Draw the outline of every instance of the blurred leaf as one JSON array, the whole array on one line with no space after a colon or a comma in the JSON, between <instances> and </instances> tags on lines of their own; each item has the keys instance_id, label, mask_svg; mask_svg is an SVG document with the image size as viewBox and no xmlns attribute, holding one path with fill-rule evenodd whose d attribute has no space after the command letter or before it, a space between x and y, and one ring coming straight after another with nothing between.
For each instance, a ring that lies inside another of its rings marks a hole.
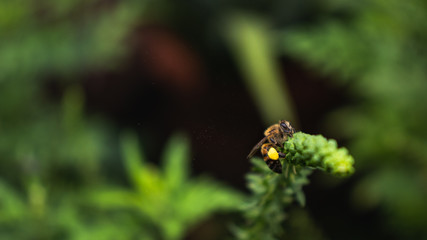
<instances>
[{"instance_id":1,"label":"blurred leaf","mask_svg":"<svg viewBox=\"0 0 427 240\"><path fill-rule=\"evenodd\" d=\"M107 209L112 208L139 208L142 203L140 200L138 195L130 191L128 191L119 188L115 189L110 186L104 188L100 187L95 191L88 194L89 200L97 205L98 207Z\"/></svg>"},{"instance_id":2,"label":"blurred leaf","mask_svg":"<svg viewBox=\"0 0 427 240\"><path fill-rule=\"evenodd\" d=\"M397 0L384 1L380 0L358 1L357 6L348 9L345 19L332 16L310 26L296 26L283 32L282 38L285 52L290 55L342 82L351 82L348 86L348 98L352 104L336 111L327 119L327 127L337 135L345 137L349 142L349 148L358 161L361 172L368 170L368 174L362 174L361 180L355 189L354 200L366 208L381 208L384 229L392 229L397 238L411 239L426 236L427 232L421 223L427 221L427 206L420 203L425 197L425 187L418 178L424 174L427 167L426 149L427 129L424 120L427 116L427 105L422 103L427 102L427 96L425 92L427 88L427 59L426 51L427 3L423 1L404 2ZM340 6L336 1L328 1L331 5Z\"/></svg>"},{"instance_id":3,"label":"blurred leaf","mask_svg":"<svg viewBox=\"0 0 427 240\"><path fill-rule=\"evenodd\" d=\"M415 175L402 169L383 168L383 170L369 175L362 181L360 181L354 192L354 204L361 208L368 208L377 207L383 204L386 208L393 209L393 212L389 212L386 214L392 214L393 217L399 217L396 219L390 219L388 223L394 225L397 227L403 227L407 230L415 231L424 225L424 217L427 212L424 200L427 196L427 192L418 190L423 187Z\"/></svg>"},{"instance_id":4,"label":"blurred leaf","mask_svg":"<svg viewBox=\"0 0 427 240\"><path fill-rule=\"evenodd\" d=\"M250 91L255 99L265 123L269 123L276 122L280 119L286 119L294 123L297 123L294 107L291 97L281 75L277 61L277 56L274 50L274 44L271 31L263 20L254 16L246 15L234 15L226 21L227 30L226 34L229 45L243 74Z\"/></svg>"},{"instance_id":5,"label":"blurred leaf","mask_svg":"<svg viewBox=\"0 0 427 240\"><path fill-rule=\"evenodd\" d=\"M83 105L84 99L82 91L79 87L75 86L69 88L66 92L63 98L63 120L65 131L71 133L81 128L80 123L81 125L83 110Z\"/></svg>"},{"instance_id":6,"label":"blurred leaf","mask_svg":"<svg viewBox=\"0 0 427 240\"><path fill-rule=\"evenodd\" d=\"M299 204L300 206L304 207L306 203L306 201L305 196L302 190L298 190L300 191L296 191L295 194L296 200Z\"/></svg>"},{"instance_id":7,"label":"blurred leaf","mask_svg":"<svg viewBox=\"0 0 427 240\"><path fill-rule=\"evenodd\" d=\"M372 64L373 59L367 57L370 50L364 35L353 31L349 31L335 22L326 22L323 26L313 29L309 37L306 32L302 30L295 30L287 31L283 33L285 51L289 54L297 56L304 56L309 59L308 63L313 66L317 67L321 71L325 73L337 73L341 74L343 80L349 80L355 76L359 76L361 70L369 70ZM330 56L333 52L333 57ZM352 46L350 49L348 46Z\"/></svg>"},{"instance_id":8,"label":"blurred leaf","mask_svg":"<svg viewBox=\"0 0 427 240\"><path fill-rule=\"evenodd\" d=\"M180 187L184 187L181 185L187 180L188 176L188 167L190 156L189 151L189 147L188 139L181 134L177 134L172 136L167 145L164 153L163 158L162 164L164 167L164 175L166 184L173 190L179 190Z\"/></svg>"},{"instance_id":9,"label":"blurred leaf","mask_svg":"<svg viewBox=\"0 0 427 240\"><path fill-rule=\"evenodd\" d=\"M115 200L105 201L106 204L100 204L112 209L126 207L117 202L128 201L133 206L138 206L139 213L150 220L153 224L157 226L165 239L180 239L188 228L214 212L225 210L235 210L242 203L242 196L238 193L214 182L210 180L188 178L189 149L188 144L188 140L182 135L176 134L169 140L163 156L163 171L160 171L156 168L148 166L142 156L139 150L137 138L134 134L127 132L122 135L121 145L127 171L136 189L135 193L125 191L103 192L96 194L97 201L101 203L103 198L115 198Z\"/></svg>"},{"instance_id":10,"label":"blurred leaf","mask_svg":"<svg viewBox=\"0 0 427 240\"><path fill-rule=\"evenodd\" d=\"M122 156L125 161L125 167L131 182L137 187L144 185L143 181L141 177L143 176L146 171L144 171L144 165L146 161L141 153L140 149L136 135L130 132L124 132L121 137L121 148Z\"/></svg>"},{"instance_id":11,"label":"blurred leaf","mask_svg":"<svg viewBox=\"0 0 427 240\"><path fill-rule=\"evenodd\" d=\"M180 207L177 210L179 211L178 215L186 222L193 224L217 211L226 210L232 210L237 208L242 202L242 196L233 190L227 188L211 180L203 179L197 179L188 186L184 193L180 194L177 200Z\"/></svg>"},{"instance_id":12,"label":"blurred leaf","mask_svg":"<svg viewBox=\"0 0 427 240\"><path fill-rule=\"evenodd\" d=\"M135 20L140 9L137 5L144 5L145 0L138 4L126 1L113 4L109 7L94 7L98 1L66 1L56 2L49 0L44 0L36 5L15 4L8 0L0 2L0 9L7 11L0 19L0 29L6 29L5 34L0 35L1 44L0 49L0 81L17 78L21 81L27 81L31 79L36 79L47 74L57 73L62 74L76 74L89 67L96 68L108 66L112 67L116 65L118 57L122 56L126 49L122 42L133 26ZM43 12L40 17L38 11Z\"/></svg>"},{"instance_id":13,"label":"blurred leaf","mask_svg":"<svg viewBox=\"0 0 427 240\"><path fill-rule=\"evenodd\" d=\"M21 197L2 181L0 181L0 223L9 223L14 222L20 219L27 214L27 209L25 204L22 200Z\"/></svg>"}]
</instances>

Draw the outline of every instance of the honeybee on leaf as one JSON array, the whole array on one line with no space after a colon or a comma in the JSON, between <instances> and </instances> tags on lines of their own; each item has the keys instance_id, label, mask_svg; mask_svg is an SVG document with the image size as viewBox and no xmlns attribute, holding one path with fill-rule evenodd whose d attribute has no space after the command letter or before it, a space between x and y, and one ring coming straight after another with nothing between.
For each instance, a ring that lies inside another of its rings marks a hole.
<instances>
[{"instance_id":1,"label":"honeybee on leaf","mask_svg":"<svg viewBox=\"0 0 427 240\"><path fill-rule=\"evenodd\" d=\"M294 128L291 125L288 121L284 120L280 120L278 124L275 124L267 128L264 132L265 137L257 144L253 148L247 157L249 159L255 154L257 150L261 148L261 153L265 162L271 170L277 173L282 173L282 165L278 158L285 158L285 154L281 153L276 150L277 147L283 147L283 143L287 141L288 137L292 137L295 132Z\"/></svg>"}]
</instances>

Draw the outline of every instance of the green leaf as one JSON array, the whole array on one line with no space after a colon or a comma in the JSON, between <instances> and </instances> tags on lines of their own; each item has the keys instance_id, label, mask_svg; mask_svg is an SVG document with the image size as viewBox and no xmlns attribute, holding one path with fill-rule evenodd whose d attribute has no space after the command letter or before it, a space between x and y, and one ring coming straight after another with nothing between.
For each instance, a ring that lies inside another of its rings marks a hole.
<instances>
[{"instance_id":1,"label":"green leaf","mask_svg":"<svg viewBox=\"0 0 427 240\"><path fill-rule=\"evenodd\" d=\"M98 189L89 193L88 194L88 201L95 204L95 206L102 208L109 209L132 208L139 207L142 203L138 195L132 192L124 190L119 188L115 189L116 188L109 186L111 187L106 187Z\"/></svg>"},{"instance_id":2,"label":"green leaf","mask_svg":"<svg viewBox=\"0 0 427 240\"><path fill-rule=\"evenodd\" d=\"M24 202L22 201L21 197L2 181L0 181L0 222L12 222L24 217L27 213L28 209Z\"/></svg>"},{"instance_id":3,"label":"green leaf","mask_svg":"<svg viewBox=\"0 0 427 240\"><path fill-rule=\"evenodd\" d=\"M141 181L142 181L141 177L144 173L144 163L146 162L143 155L139 149L140 149L138 142L137 137L134 133L128 132L124 132L121 137L121 148L122 156L125 161L125 167L131 182L136 186L140 186L143 185Z\"/></svg>"},{"instance_id":4,"label":"green leaf","mask_svg":"<svg viewBox=\"0 0 427 240\"><path fill-rule=\"evenodd\" d=\"M173 189L178 189L187 180L188 176L188 167L190 154L189 151L189 143L187 138L182 134L178 133L173 135L167 144L166 149L163 155L163 159L162 163L164 170L164 176L166 184Z\"/></svg>"},{"instance_id":5,"label":"green leaf","mask_svg":"<svg viewBox=\"0 0 427 240\"><path fill-rule=\"evenodd\" d=\"M102 202L102 198L117 198L113 201L105 201L106 204L112 206L120 206L120 200L127 201L131 204L138 206L138 211L160 229L163 239L180 239L188 228L203 218L215 212L223 210L233 210L238 208L242 203L242 196L233 190L227 188L211 180L201 179L190 179L188 174L189 154L188 140L183 135L179 134L174 135L170 140L163 155L163 170L160 170L154 166L150 167L143 158L138 148L138 143L135 135L128 133L124 133L121 140L122 151L125 161L126 168L129 176L138 192L129 194L125 191L105 192L98 194L98 200Z\"/></svg>"},{"instance_id":6,"label":"green leaf","mask_svg":"<svg viewBox=\"0 0 427 240\"><path fill-rule=\"evenodd\" d=\"M233 190L227 188L212 181L203 179L198 179L197 181L193 181L184 192L177 200L180 207L178 210L180 216L184 221L194 223L216 211L237 209L242 204L243 196L237 193Z\"/></svg>"},{"instance_id":7,"label":"green leaf","mask_svg":"<svg viewBox=\"0 0 427 240\"><path fill-rule=\"evenodd\" d=\"M244 75L249 90L258 104L258 109L263 112L260 115L264 118L265 122L273 122L286 116L286 119L296 122L296 116L293 109L293 104L289 92L283 82L283 76L277 61L277 56L272 46L274 45L271 29L264 20L252 15L236 15L230 17L224 26L227 26L226 33L228 42L231 50L235 57L240 69Z\"/></svg>"}]
</instances>

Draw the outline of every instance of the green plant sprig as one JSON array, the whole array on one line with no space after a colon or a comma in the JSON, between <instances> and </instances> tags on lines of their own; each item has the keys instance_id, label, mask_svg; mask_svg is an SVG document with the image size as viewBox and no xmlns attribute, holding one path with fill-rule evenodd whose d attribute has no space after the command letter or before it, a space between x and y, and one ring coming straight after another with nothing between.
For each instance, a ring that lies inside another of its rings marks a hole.
<instances>
[{"instance_id":1,"label":"green plant sprig","mask_svg":"<svg viewBox=\"0 0 427 240\"><path fill-rule=\"evenodd\" d=\"M285 161L293 165L298 166L316 168L327 172L336 176L350 176L354 171L354 160L346 148L338 148L336 140L330 139L328 140L321 135L312 135L300 132L296 132L292 138L285 142L282 152L286 154Z\"/></svg>"},{"instance_id":2,"label":"green plant sprig","mask_svg":"<svg viewBox=\"0 0 427 240\"><path fill-rule=\"evenodd\" d=\"M292 204L297 203L301 206L305 206L305 197L302 187L309 183L308 177L315 168L329 173L335 176L350 176L354 171L354 158L350 156L345 148L338 148L335 140L328 140L320 135L312 135L298 132L286 141L283 148L276 149L285 154L286 158L282 160L283 174L279 174L272 172L262 160L257 158L252 159L253 171L246 176L251 195L247 203L241 207L246 222L244 227L235 227L234 232L237 238L243 240L260 239L271 240L281 238L285 233L285 221L287 217L286 211Z\"/></svg>"},{"instance_id":3,"label":"green plant sprig","mask_svg":"<svg viewBox=\"0 0 427 240\"><path fill-rule=\"evenodd\" d=\"M284 174L277 174L271 171L263 161L258 158L251 159L254 168L251 173L246 175L248 186L252 193L247 203L241 207L246 223L244 227L235 227L234 230L237 239L247 240L258 239L272 240L284 234L282 224L287 217L286 213L284 209L291 205L296 200L302 207L305 203L305 198L301 187L309 183L307 177L313 170L306 168L298 170L297 174L290 172L286 178Z\"/></svg>"}]
</instances>

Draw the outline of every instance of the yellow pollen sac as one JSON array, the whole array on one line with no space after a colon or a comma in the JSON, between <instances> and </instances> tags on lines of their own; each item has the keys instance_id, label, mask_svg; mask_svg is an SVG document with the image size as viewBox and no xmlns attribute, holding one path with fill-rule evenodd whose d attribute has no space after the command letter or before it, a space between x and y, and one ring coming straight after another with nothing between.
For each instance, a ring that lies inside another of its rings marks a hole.
<instances>
[{"instance_id":1,"label":"yellow pollen sac","mask_svg":"<svg viewBox=\"0 0 427 240\"><path fill-rule=\"evenodd\" d=\"M275 148L271 147L268 152L268 157L272 160L277 160L279 159L279 155Z\"/></svg>"}]
</instances>

